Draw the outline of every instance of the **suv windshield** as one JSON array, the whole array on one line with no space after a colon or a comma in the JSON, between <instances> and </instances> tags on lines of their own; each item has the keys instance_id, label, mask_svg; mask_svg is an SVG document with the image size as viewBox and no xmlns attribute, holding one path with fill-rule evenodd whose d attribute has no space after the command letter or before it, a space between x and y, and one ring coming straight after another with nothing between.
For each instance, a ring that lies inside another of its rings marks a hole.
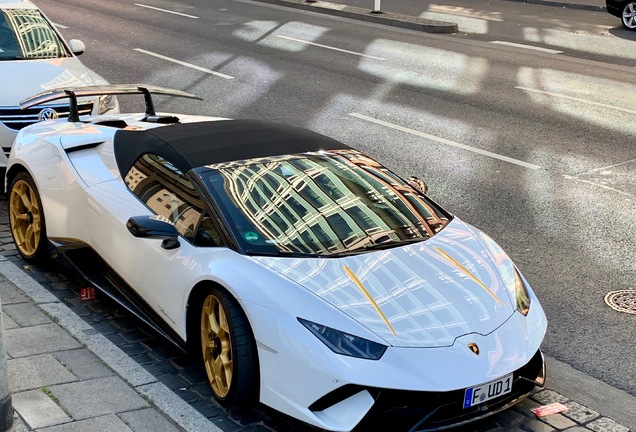
<instances>
[{"instance_id":1,"label":"suv windshield","mask_svg":"<svg viewBox=\"0 0 636 432\"><path fill-rule=\"evenodd\" d=\"M259 255L337 256L397 246L430 238L448 223L450 216L423 195L378 163L356 151L342 150L258 159L213 165L200 173L245 253Z\"/></svg>"},{"instance_id":2,"label":"suv windshield","mask_svg":"<svg viewBox=\"0 0 636 432\"><path fill-rule=\"evenodd\" d=\"M71 56L57 33L46 19L38 10L30 9L6 9L0 11L0 60L31 59L45 59Z\"/></svg>"}]
</instances>

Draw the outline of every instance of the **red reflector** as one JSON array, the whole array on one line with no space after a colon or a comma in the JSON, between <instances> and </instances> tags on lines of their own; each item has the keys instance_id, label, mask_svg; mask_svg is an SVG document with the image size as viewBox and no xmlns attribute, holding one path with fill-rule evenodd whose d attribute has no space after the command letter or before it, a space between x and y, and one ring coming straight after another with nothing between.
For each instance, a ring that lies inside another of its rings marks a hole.
<instances>
[{"instance_id":1,"label":"red reflector","mask_svg":"<svg viewBox=\"0 0 636 432\"><path fill-rule=\"evenodd\" d=\"M533 408L529 408L536 416L541 417L558 413L563 412L569 410L566 406L560 403L552 403L552 404L540 406Z\"/></svg>"},{"instance_id":2,"label":"red reflector","mask_svg":"<svg viewBox=\"0 0 636 432\"><path fill-rule=\"evenodd\" d=\"M80 300L93 300L96 298L95 289L91 287L85 287L80 289Z\"/></svg>"}]
</instances>

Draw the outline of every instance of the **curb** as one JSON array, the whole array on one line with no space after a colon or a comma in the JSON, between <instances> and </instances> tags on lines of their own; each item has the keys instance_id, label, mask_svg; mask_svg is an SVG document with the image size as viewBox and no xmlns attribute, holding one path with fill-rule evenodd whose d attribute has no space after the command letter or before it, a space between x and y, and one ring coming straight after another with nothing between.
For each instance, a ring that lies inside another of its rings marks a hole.
<instances>
[{"instance_id":1,"label":"curb","mask_svg":"<svg viewBox=\"0 0 636 432\"><path fill-rule=\"evenodd\" d=\"M549 0L505 0L511 2L532 4L557 7L573 9L586 10L598 12L606 12L606 6L597 6L593 5L564 2Z\"/></svg>"},{"instance_id":2,"label":"curb","mask_svg":"<svg viewBox=\"0 0 636 432\"><path fill-rule=\"evenodd\" d=\"M303 0L258 0L258 1L282 6L306 10L335 16L358 19L363 21L387 25L395 27L432 33L458 33L458 28L457 23L425 19L412 16L388 12L384 12L374 13L368 9L323 1L310 2Z\"/></svg>"},{"instance_id":3,"label":"curb","mask_svg":"<svg viewBox=\"0 0 636 432\"><path fill-rule=\"evenodd\" d=\"M0 272L19 290L54 320L63 329L94 354L126 382L133 390L146 399L152 400L152 404L169 418L184 429L188 431L224 432L152 375L120 349L81 318L38 283L5 257L0 255Z\"/></svg>"},{"instance_id":4,"label":"curb","mask_svg":"<svg viewBox=\"0 0 636 432\"><path fill-rule=\"evenodd\" d=\"M368 22L430 33L446 34L457 33L459 29L457 23L420 18L415 16L401 14L390 12L374 12L367 8L359 7L319 0L255 0L260 2L336 16L355 19ZM566 2L555 0L504 0L512 2L539 5L599 12L607 12L606 6L599 6Z\"/></svg>"}]
</instances>

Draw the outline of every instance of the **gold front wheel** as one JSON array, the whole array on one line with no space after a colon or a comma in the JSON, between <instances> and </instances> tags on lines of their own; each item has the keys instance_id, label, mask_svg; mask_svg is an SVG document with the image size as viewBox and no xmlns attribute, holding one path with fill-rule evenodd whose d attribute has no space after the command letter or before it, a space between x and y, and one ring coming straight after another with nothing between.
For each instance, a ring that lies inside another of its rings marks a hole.
<instances>
[{"instance_id":1,"label":"gold front wheel","mask_svg":"<svg viewBox=\"0 0 636 432\"><path fill-rule=\"evenodd\" d=\"M237 301L226 291L220 288L209 289L201 298L200 333L200 339L204 365L214 396L221 403L225 405L238 405L251 402L257 393L259 372L255 340L246 316Z\"/></svg>"},{"instance_id":2,"label":"gold front wheel","mask_svg":"<svg viewBox=\"0 0 636 432\"><path fill-rule=\"evenodd\" d=\"M34 261L38 259L43 258L46 252L46 240L44 220L40 198L33 180L29 174L23 172L16 175L11 184L9 199L9 218L11 233L15 244L18 251L23 258L28 261Z\"/></svg>"},{"instance_id":3,"label":"gold front wheel","mask_svg":"<svg viewBox=\"0 0 636 432\"><path fill-rule=\"evenodd\" d=\"M201 338L204 363L209 381L216 397L223 399L227 397L232 384L233 370L232 349L231 334L225 310L217 297L211 294L206 297L203 305L201 315Z\"/></svg>"}]
</instances>

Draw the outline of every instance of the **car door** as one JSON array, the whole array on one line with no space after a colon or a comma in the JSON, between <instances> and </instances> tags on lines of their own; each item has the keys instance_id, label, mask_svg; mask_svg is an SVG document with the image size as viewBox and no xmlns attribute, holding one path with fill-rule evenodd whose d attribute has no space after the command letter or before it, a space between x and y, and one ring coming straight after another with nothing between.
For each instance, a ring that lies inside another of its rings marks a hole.
<instances>
[{"instance_id":1,"label":"car door","mask_svg":"<svg viewBox=\"0 0 636 432\"><path fill-rule=\"evenodd\" d=\"M165 159L153 154L143 154L133 165L124 178L124 184L118 181L99 184L92 189L88 207L94 214L90 217L92 242L96 250L153 310L183 338L185 334L182 303L185 279L196 249L192 241L203 214L203 204L189 179ZM163 249L161 240L135 237L125 228L128 217L152 214L164 217L175 225L179 234L179 247L172 249ZM130 199L131 192L135 197Z\"/></svg>"}]
</instances>

